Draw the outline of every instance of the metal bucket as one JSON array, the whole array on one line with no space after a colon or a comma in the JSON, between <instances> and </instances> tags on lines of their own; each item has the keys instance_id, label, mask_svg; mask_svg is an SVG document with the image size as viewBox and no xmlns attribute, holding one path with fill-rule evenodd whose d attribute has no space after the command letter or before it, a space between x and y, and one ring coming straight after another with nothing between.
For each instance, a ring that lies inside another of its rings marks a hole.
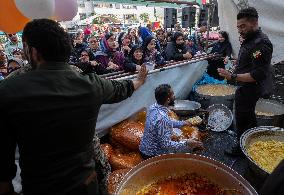
<instances>
[{"instance_id":1,"label":"metal bucket","mask_svg":"<svg viewBox=\"0 0 284 195\"><path fill-rule=\"evenodd\" d=\"M256 114L257 121L257 125L260 126L267 126L284 127L284 105L274 100L262 99L261 99L257 102L255 110L257 114L259 112L264 113L268 113L272 115L270 116L268 116Z\"/></svg>"},{"instance_id":2,"label":"metal bucket","mask_svg":"<svg viewBox=\"0 0 284 195\"><path fill-rule=\"evenodd\" d=\"M195 96L195 100L200 103L203 109L207 109L210 106L214 104L221 104L225 105L231 110L233 110L233 106L234 102L235 94L236 87L231 85L216 85L209 84L205 85L201 85L196 88ZM229 95L221 95L223 94L217 95L209 95L201 93L200 90L203 86L208 86L213 87L224 86L235 89L234 90L234 93L233 93Z\"/></svg>"},{"instance_id":3,"label":"metal bucket","mask_svg":"<svg viewBox=\"0 0 284 195\"><path fill-rule=\"evenodd\" d=\"M202 156L191 154L168 154L155 157L144 161L135 167L126 175L117 188L116 195L135 194L144 187L157 181L157 180L167 178L171 176L187 173L196 173L207 178L214 183L218 185L223 189L233 189L241 192L246 195L253 195L257 194L253 187L242 177L236 172L230 168L223 164L210 158Z\"/></svg>"}]
</instances>

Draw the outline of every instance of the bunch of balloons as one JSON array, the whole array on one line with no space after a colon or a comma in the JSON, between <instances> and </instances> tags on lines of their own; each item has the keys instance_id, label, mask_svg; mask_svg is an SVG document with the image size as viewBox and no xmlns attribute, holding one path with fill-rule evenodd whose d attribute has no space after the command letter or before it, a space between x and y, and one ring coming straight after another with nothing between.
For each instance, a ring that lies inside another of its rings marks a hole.
<instances>
[{"instance_id":1,"label":"bunch of balloons","mask_svg":"<svg viewBox=\"0 0 284 195\"><path fill-rule=\"evenodd\" d=\"M0 0L0 31L3 31L7 33L15 33L22 30L27 22L28 22L32 19L44 18L48 18L60 21L67 21L71 20L76 16L78 9L77 0Z\"/></svg>"}]
</instances>

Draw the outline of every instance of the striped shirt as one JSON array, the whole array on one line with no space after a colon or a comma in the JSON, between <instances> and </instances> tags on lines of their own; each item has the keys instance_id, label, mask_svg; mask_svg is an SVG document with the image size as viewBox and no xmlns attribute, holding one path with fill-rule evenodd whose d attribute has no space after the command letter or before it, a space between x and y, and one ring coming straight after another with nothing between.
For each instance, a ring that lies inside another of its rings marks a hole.
<instances>
[{"instance_id":1,"label":"striped shirt","mask_svg":"<svg viewBox=\"0 0 284 195\"><path fill-rule=\"evenodd\" d=\"M144 134L141 140L140 147L140 151L144 154L148 156L156 156L161 154L174 153L185 151L188 147L185 141L176 142L171 140L173 134L173 128L179 128L183 126L185 122L170 119L168 115L169 109L166 107L155 103L148 109L147 114L145 127Z\"/></svg>"}]
</instances>

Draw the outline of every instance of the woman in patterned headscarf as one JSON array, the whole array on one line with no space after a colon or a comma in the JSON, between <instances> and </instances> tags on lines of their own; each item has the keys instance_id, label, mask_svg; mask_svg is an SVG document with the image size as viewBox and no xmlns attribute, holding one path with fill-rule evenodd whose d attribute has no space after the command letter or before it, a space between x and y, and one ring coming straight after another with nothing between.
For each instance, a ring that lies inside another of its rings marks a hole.
<instances>
[{"instance_id":1,"label":"woman in patterned headscarf","mask_svg":"<svg viewBox=\"0 0 284 195\"><path fill-rule=\"evenodd\" d=\"M124 66L125 60L123 52L117 51L117 42L116 42L114 34L110 33L106 33L101 41L100 47L100 51L99 51L95 53L95 57L96 61L100 64L101 68L104 69L104 74L106 73L113 72L117 71L124 70Z\"/></svg>"}]
</instances>

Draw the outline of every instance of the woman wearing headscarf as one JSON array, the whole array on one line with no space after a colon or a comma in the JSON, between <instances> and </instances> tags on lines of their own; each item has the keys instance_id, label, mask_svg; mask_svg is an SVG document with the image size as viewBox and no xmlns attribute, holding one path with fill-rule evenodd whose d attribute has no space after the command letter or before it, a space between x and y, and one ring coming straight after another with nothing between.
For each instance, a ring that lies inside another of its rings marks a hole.
<instances>
[{"instance_id":1,"label":"woman wearing headscarf","mask_svg":"<svg viewBox=\"0 0 284 195\"><path fill-rule=\"evenodd\" d=\"M85 49L87 50L83 50L81 53L80 61L74 65L83 71L82 72L83 74L94 73L100 74L99 69L99 65L94 59L94 57L92 51L89 49Z\"/></svg>"},{"instance_id":2,"label":"woman wearing headscarf","mask_svg":"<svg viewBox=\"0 0 284 195\"><path fill-rule=\"evenodd\" d=\"M73 44L73 48L70 56L69 63L69 64L74 65L80 61L79 59L82 51L86 49L88 46L84 41L83 43L83 38L82 36L84 35L80 34L76 34L78 35L74 37ZM80 32L82 31L77 31Z\"/></svg>"},{"instance_id":3,"label":"woman wearing headscarf","mask_svg":"<svg viewBox=\"0 0 284 195\"><path fill-rule=\"evenodd\" d=\"M187 51L187 50L184 39L184 35L180 32L175 32L172 39L172 42L171 42L167 44L166 53L166 58L168 61L172 60L176 61L180 61L185 60L193 58L192 57L191 53Z\"/></svg>"},{"instance_id":4,"label":"woman wearing headscarf","mask_svg":"<svg viewBox=\"0 0 284 195\"><path fill-rule=\"evenodd\" d=\"M156 32L156 36L161 48L161 51L160 51L163 57L165 57L165 52L167 45L168 41L167 43L167 39L166 34L164 29L158 29Z\"/></svg>"},{"instance_id":5,"label":"woman wearing headscarf","mask_svg":"<svg viewBox=\"0 0 284 195\"><path fill-rule=\"evenodd\" d=\"M101 42L100 47L100 51L96 52L95 55L95 60L100 64L100 68L103 70L103 74L117 71L124 70L124 60L125 62L124 54L121 52L116 50L117 48L117 44L115 40L115 36L111 33L106 33L102 39Z\"/></svg>"},{"instance_id":6,"label":"woman wearing headscarf","mask_svg":"<svg viewBox=\"0 0 284 195\"><path fill-rule=\"evenodd\" d=\"M196 55L196 54L198 51L198 46L195 42L195 37L193 36L188 36L186 43L187 51L190 51L192 55L192 56Z\"/></svg>"},{"instance_id":7,"label":"woman wearing headscarf","mask_svg":"<svg viewBox=\"0 0 284 195\"><path fill-rule=\"evenodd\" d=\"M152 32L149 28L145 27L140 27L138 33L140 37L140 43L141 45L144 44L144 43L146 39L147 38L149 37L153 37L153 33ZM161 52L161 48L160 44L158 40L156 40L156 44L155 48L160 52Z\"/></svg>"},{"instance_id":8,"label":"woman wearing headscarf","mask_svg":"<svg viewBox=\"0 0 284 195\"><path fill-rule=\"evenodd\" d=\"M126 71L134 72L139 70L141 66L145 61L144 60L143 51L142 47L138 45L134 45L131 50L129 55L127 59L126 57L125 67Z\"/></svg>"},{"instance_id":9,"label":"woman wearing headscarf","mask_svg":"<svg viewBox=\"0 0 284 195\"><path fill-rule=\"evenodd\" d=\"M136 34L136 29L132 28L131 28L129 29L128 30L128 34L130 35L131 39L132 46L133 45L139 44L139 40Z\"/></svg>"},{"instance_id":10,"label":"woman wearing headscarf","mask_svg":"<svg viewBox=\"0 0 284 195\"><path fill-rule=\"evenodd\" d=\"M140 38L140 43L143 43L146 38L150 36L153 36L152 32L146 27L140 27L138 31L138 34Z\"/></svg>"},{"instance_id":11,"label":"woman wearing headscarf","mask_svg":"<svg viewBox=\"0 0 284 195\"><path fill-rule=\"evenodd\" d=\"M156 49L156 39L154 37L150 36L145 39L142 46L143 48L143 53L145 62L149 62L153 64L155 67L160 66L165 64L165 60L162 56L160 52Z\"/></svg>"},{"instance_id":12,"label":"woman wearing headscarf","mask_svg":"<svg viewBox=\"0 0 284 195\"><path fill-rule=\"evenodd\" d=\"M207 73L210 75L208 76L214 77L214 78L219 80L223 80L225 78L220 76L217 70L219 68L225 68L225 64L229 63L228 62L228 59L231 57L232 53L232 47L230 42L229 41L228 33L224 31L220 31L219 34L219 40L211 45L211 47L213 47L210 53L215 53L220 55L220 56L213 59L208 60L209 66L208 64Z\"/></svg>"},{"instance_id":13,"label":"woman wearing headscarf","mask_svg":"<svg viewBox=\"0 0 284 195\"><path fill-rule=\"evenodd\" d=\"M118 38L119 50L119 51L123 52L124 56L124 57L128 57L129 54L131 50L132 46L131 40L131 36L126 33L127 32L124 32L120 33L120 34Z\"/></svg>"}]
</instances>

